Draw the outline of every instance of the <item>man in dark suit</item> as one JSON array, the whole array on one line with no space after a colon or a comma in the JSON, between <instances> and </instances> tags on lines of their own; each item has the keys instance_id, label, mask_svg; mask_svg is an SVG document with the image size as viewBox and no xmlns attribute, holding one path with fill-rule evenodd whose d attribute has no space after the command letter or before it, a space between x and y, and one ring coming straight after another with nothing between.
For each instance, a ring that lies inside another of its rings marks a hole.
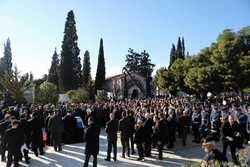
<instances>
[{"instance_id":1,"label":"man in dark suit","mask_svg":"<svg viewBox=\"0 0 250 167\"><path fill-rule=\"evenodd\" d=\"M145 124L144 122L145 136L146 136L145 141L145 155L146 157L150 157L151 155L151 150L152 140L153 128L152 128L154 124L153 119L151 117L150 113L146 113L145 118L146 116Z\"/></svg>"},{"instance_id":2,"label":"man in dark suit","mask_svg":"<svg viewBox=\"0 0 250 167\"><path fill-rule=\"evenodd\" d=\"M14 167L18 167L19 165L18 163L21 151L21 146L24 142L24 135L23 131L21 131L18 127L19 122L16 120L12 120L11 124L12 126L12 128L7 130L5 135L4 142L6 149L7 147L8 153L8 157L6 167L10 167L14 158Z\"/></svg>"},{"instance_id":3,"label":"man in dark suit","mask_svg":"<svg viewBox=\"0 0 250 167\"><path fill-rule=\"evenodd\" d=\"M166 120L163 118L165 117L163 113L162 112L159 116L159 119L154 120L156 121L156 131L158 138L158 145L159 159L162 160L163 152L163 148L166 142L166 138L167 130Z\"/></svg>"},{"instance_id":4,"label":"man in dark suit","mask_svg":"<svg viewBox=\"0 0 250 167\"><path fill-rule=\"evenodd\" d=\"M88 122L88 127L86 131L85 138L86 143L85 148L85 162L83 166L84 167L88 167L89 160L91 155L93 156L93 167L97 167L97 156L99 152L99 141L100 129L93 120L93 118L91 117L89 117Z\"/></svg>"},{"instance_id":5,"label":"man in dark suit","mask_svg":"<svg viewBox=\"0 0 250 167\"><path fill-rule=\"evenodd\" d=\"M44 154L43 145L43 137L42 133L43 123L44 121L40 118L39 117L37 113L35 113L37 112L33 113L33 117L30 121L31 133L32 146L32 150L34 151L35 156L38 156L38 148L41 156L42 155Z\"/></svg>"},{"instance_id":6,"label":"man in dark suit","mask_svg":"<svg viewBox=\"0 0 250 167\"><path fill-rule=\"evenodd\" d=\"M239 164L239 162L236 156L236 148L237 140L240 136L241 135L240 132L241 132L240 125L237 123L232 115L231 114L228 118L228 122L224 123L222 127L222 134L223 136L222 140L223 150L223 154L226 158L227 149L228 145L230 147L230 151L231 151L232 158L235 164Z\"/></svg>"},{"instance_id":7,"label":"man in dark suit","mask_svg":"<svg viewBox=\"0 0 250 167\"><path fill-rule=\"evenodd\" d=\"M113 148L113 152L114 156L113 158L115 162L117 159L117 135L119 123L119 121L114 118L114 114L112 112L110 115L110 121L108 121L106 125L106 129L108 145L107 154L107 158L104 160L109 161L110 161L112 146Z\"/></svg>"},{"instance_id":8,"label":"man in dark suit","mask_svg":"<svg viewBox=\"0 0 250 167\"><path fill-rule=\"evenodd\" d=\"M137 123L137 127L135 133L135 138L134 140L137 146L138 153L139 157L140 158L136 159L140 161L144 159L144 154L143 145L146 137L147 139L147 136L145 136L145 130L143 126L143 124L144 124L142 120L138 120Z\"/></svg>"},{"instance_id":9,"label":"man in dark suit","mask_svg":"<svg viewBox=\"0 0 250 167\"><path fill-rule=\"evenodd\" d=\"M9 114L6 114L5 117L4 122L3 120L0 124L0 131L1 141L0 145L1 149L0 147L1 155L1 161L6 161L6 155L5 157L6 148L4 146L5 144L4 143L5 133L7 129L11 126L10 123L11 118Z\"/></svg>"},{"instance_id":10,"label":"man in dark suit","mask_svg":"<svg viewBox=\"0 0 250 167\"><path fill-rule=\"evenodd\" d=\"M129 133L129 140L131 147L128 147L132 149L131 150L132 154L135 154L134 147L134 141L135 127L136 121L134 115L132 111L128 111L128 119L130 120Z\"/></svg>"},{"instance_id":11,"label":"man in dark suit","mask_svg":"<svg viewBox=\"0 0 250 167\"><path fill-rule=\"evenodd\" d=\"M119 131L121 132L121 136L122 150L122 157L125 158L125 152L127 152L127 156L130 157L129 139L130 131L129 126L130 128L130 121L128 117L127 118L127 113L125 112L122 113L122 118L119 122Z\"/></svg>"}]
</instances>

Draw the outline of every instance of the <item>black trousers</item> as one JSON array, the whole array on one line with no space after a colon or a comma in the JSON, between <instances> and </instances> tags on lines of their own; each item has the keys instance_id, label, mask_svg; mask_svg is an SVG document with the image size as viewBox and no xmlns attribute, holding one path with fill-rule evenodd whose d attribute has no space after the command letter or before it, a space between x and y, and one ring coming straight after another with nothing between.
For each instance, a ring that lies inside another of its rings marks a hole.
<instances>
[{"instance_id":1,"label":"black trousers","mask_svg":"<svg viewBox=\"0 0 250 167\"><path fill-rule=\"evenodd\" d=\"M139 158L143 158L144 157L143 144L141 143L136 143L138 152Z\"/></svg>"},{"instance_id":2,"label":"black trousers","mask_svg":"<svg viewBox=\"0 0 250 167\"><path fill-rule=\"evenodd\" d=\"M175 128L173 127L168 127L168 136L167 134L168 138L167 136L168 140L167 139L168 142L168 147L173 147L175 139Z\"/></svg>"},{"instance_id":3,"label":"black trousers","mask_svg":"<svg viewBox=\"0 0 250 167\"><path fill-rule=\"evenodd\" d=\"M151 150L152 140L150 136L149 135L145 141L145 156L151 156Z\"/></svg>"},{"instance_id":4,"label":"black trousers","mask_svg":"<svg viewBox=\"0 0 250 167\"><path fill-rule=\"evenodd\" d=\"M127 156L130 156L130 152L129 141L129 137L125 137L127 136L123 137L125 136L121 136L122 151L122 155L125 156L125 151L127 154Z\"/></svg>"},{"instance_id":5,"label":"black trousers","mask_svg":"<svg viewBox=\"0 0 250 167\"><path fill-rule=\"evenodd\" d=\"M58 133L58 134L51 135L51 140L54 147L55 151L60 151L62 148L62 144L61 146L62 140L62 134Z\"/></svg>"},{"instance_id":6,"label":"black trousers","mask_svg":"<svg viewBox=\"0 0 250 167\"><path fill-rule=\"evenodd\" d=\"M86 154L85 157L85 161L83 167L88 167L89 160L91 155L90 154ZM93 156L93 167L97 167L97 154L91 156Z\"/></svg>"},{"instance_id":7,"label":"black trousers","mask_svg":"<svg viewBox=\"0 0 250 167\"><path fill-rule=\"evenodd\" d=\"M194 141L196 142L200 142L200 134L199 127L200 129L200 124L194 123L192 125L192 129L194 137Z\"/></svg>"},{"instance_id":8,"label":"black trousers","mask_svg":"<svg viewBox=\"0 0 250 167\"><path fill-rule=\"evenodd\" d=\"M134 151L134 134L133 133L129 135L129 139L131 147L130 145L130 147L133 153Z\"/></svg>"},{"instance_id":9,"label":"black trousers","mask_svg":"<svg viewBox=\"0 0 250 167\"><path fill-rule=\"evenodd\" d=\"M14 167L18 167L20 165L18 164L20 155L19 152L14 153L8 152L7 160L6 167L11 167L11 166L14 160Z\"/></svg>"},{"instance_id":10,"label":"black trousers","mask_svg":"<svg viewBox=\"0 0 250 167\"><path fill-rule=\"evenodd\" d=\"M6 155L5 157L6 149L5 147L4 147L2 143L1 144L1 160L4 161L6 160Z\"/></svg>"},{"instance_id":11,"label":"black trousers","mask_svg":"<svg viewBox=\"0 0 250 167\"><path fill-rule=\"evenodd\" d=\"M44 154L43 145L40 143L32 143L32 150L33 150L35 155L38 156L38 148L41 155Z\"/></svg>"},{"instance_id":12,"label":"black trousers","mask_svg":"<svg viewBox=\"0 0 250 167\"><path fill-rule=\"evenodd\" d=\"M227 151L228 145L230 148L230 149L233 161L236 162L238 162L236 155L236 143L235 142L231 142L226 140L223 140L222 143L223 150L223 154L226 158L227 157L226 154L227 156Z\"/></svg>"},{"instance_id":13,"label":"black trousers","mask_svg":"<svg viewBox=\"0 0 250 167\"><path fill-rule=\"evenodd\" d=\"M112 148L113 146L113 154L115 161L117 157L117 141L112 141L108 140L108 144L107 155L107 159L110 159L111 158L111 154Z\"/></svg>"},{"instance_id":14,"label":"black trousers","mask_svg":"<svg viewBox=\"0 0 250 167\"><path fill-rule=\"evenodd\" d=\"M158 141L158 150L159 156L158 154L159 159L162 159L163 155L163 148L165 144L164 140L162 141Z\"/></svg>"},{"instance_id":15,"label":"black trousers","mask_svg":"<svg viewBox=\"0 0 250 167\"><path fill-rule=\"evenodd\" d=\"M183 129L182 127L181 139L182 137L182 143L185 147L186 143L186 142L188 130L185 126Z\"/></svg>"}]
</instances>

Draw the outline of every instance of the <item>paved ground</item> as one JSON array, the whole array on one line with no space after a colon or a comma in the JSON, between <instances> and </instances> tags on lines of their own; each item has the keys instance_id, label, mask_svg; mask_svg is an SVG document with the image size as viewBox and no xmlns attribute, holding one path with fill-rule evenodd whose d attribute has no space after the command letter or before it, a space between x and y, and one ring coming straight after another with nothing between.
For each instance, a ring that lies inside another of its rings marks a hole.
<instances>
[{"instance_id":1,"label":"paved ground","mask_svg":"<svg viewBox=\"0 0 250 167\"><path fill-rule=\"evenodd\" d=\"M98 167L111 167L109 166L118 167L178 167L186 163L199 161L204 154L201 148L201 145L192 143L190 137L188 138L188 142L186 147L182 147L178 138L177 141L176 147L170 150L166 150L163 155L164 159L160 161L157 158L157 152L153 149L153 158L147 158L143 161L136 161L137 155L132 156L130 159L125 159L121 158L121 146L119 142L118 147L118 162L107 162L103 160L106 156L106 150L107 146L106 137L102 131L102 135L100 137L100 151L98 157ZM63 145L63 152L54 152L52 148L50 147L46 149L46 154L37 158L33 153L30 154L31 160L30 166L20 162L21 166L39 167L82 167L85 158L84 153L84 143L78 143L80 144L68 145ZM0 162L0 167L4 167L5 163ZM92 158L89 166L92 167Z\"/></svg>"}]
</instances>

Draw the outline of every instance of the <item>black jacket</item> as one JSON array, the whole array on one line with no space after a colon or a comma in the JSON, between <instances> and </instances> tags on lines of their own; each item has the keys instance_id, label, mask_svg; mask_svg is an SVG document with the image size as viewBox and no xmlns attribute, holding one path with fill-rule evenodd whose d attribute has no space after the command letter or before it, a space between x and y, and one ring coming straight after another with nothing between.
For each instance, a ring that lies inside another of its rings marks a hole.
<instances>
[{"instance_id":1,"label":"black jacket","mask_svg":"<svg viewBox=\"0 0 250 167\"><path fill-rule=\"evenodd\" d=\"M117 133L119 124L118 120L111 120L107 122L106 127L107 139L110 141L117 141Z\"/></svg>"},{"instance_id":2,"label":"black jacket","mask_svg":"<svg viewBox=\"0 0 250 167\"><path fill-rule=\"evenodd\" d=\"M154 126L154 123L152 119L150 118L148 119L146 119L144 124L145 134L145 135L149 138L149 140L152 135L153 131L152 127Z\"/></svg>"},{"instance_id":3,"label":"black jacket","mask_svg":"<svg viewBox=\"0 0 250 167\"><path fill-rule=\"evenodd\" d=\"M225 122L227 123L224 123L222 127L222 131L223 139L229 141L230 141L228 137L232 138L234 142L235 140L236 139L240 137L240 136L237 135L241 135L241 131L240 126L237 122L233 122L235 123L231 126L229 122Z\"/></svg>"},{"instance_id":4,"label":"black jacket","mask_svg":"<svg viewBox=\"0 0 250 167\"><path fill-rule=\"evenodd\" d=\"M1 140L3 141L5 134L6 131L9 127L10 129L10 122L8 121L4 121L0 123L0 132Z\"/></svg>"},{"instance_id":5,"label":"black jacket","mask_svg":"<svg viewBox=\"0 0 250 167\"><path fill-rule=\"evenodd\" d=\"M126 118L122 118L119 122L119 129L121 132L121 137L129 137L131 129L129 128L131 125L131 123L128 117L124 117Z\"/></svg>"},{"instance_id":6,"label":"black jacket","mask_svg":"<svg viewBox=\"0 0 250 167\"><path fill-rule=\"evenodd\" d=\"M33 144L38 145L36 144L41 145L43 141L41 140L43 140L42 131L43 125L43 121L37 117L34 118L30 120L31 134L31 139Z\"/></svg>"},{"instance_id":7,"label":"black jacket","mask_svg":"<svg viewBox=\"0 0 250 167\"><path fill-rule=\"evenodd\" d=\"M100 129L99 127L95 125L92 125L88 127L86 131L85 138L86 143L85 148L85 154L90 155L97 155L99 152L99 141Z\"/></svg>"},{"instance_id":8,"label":"black jacket","mask_svg":"<svg viewBox=\"0 0 250 167\"><path fill-rule=\"evenodd\" d=\"M10 128L12 129L8 129L6 132L4 140L5 146L10 153L15 154L20 152L20 149L24 141L24 136L23 131L19 128Z\"/></svg>"},{"instance_id":9,"label":"black jacket","mask_svg":"<svg viewBox=\"0 0 250 167\"><path fill-rule=\"evenodd\" d=\"M167 132L167 128L165 120L160 120L158 124L156 125L155 130L156 135L157 133L158 141L162 142L165 142L167 135L166 137Z\"/></svg>"},{"instance_id":10,"label":"black jacket","mask_svg":"<svg viewBox=\"0 0 250 167\"><path fill-rule=\"evenodd\" d=\"M145 140L145 131L144 127L138 127L135 132L134 142L137 143L143 143Z\"/></svg>"}]
</instances>

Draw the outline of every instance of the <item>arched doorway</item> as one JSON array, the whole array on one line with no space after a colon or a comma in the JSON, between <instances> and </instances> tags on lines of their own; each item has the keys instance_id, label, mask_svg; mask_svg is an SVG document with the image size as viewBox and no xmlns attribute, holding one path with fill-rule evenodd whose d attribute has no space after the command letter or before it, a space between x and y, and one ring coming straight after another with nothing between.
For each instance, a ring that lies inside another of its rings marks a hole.
<instances>
[{"instance_id":1,"label":"arched doorway","mask_svg":"<svg viewBox=\"0 0 250 167\"><path fill-rule=\"evenodd\" d=\"M139 95L138 90L136 89L134 89L131 95L132 100L133 99L137 99Z\"/></svg>"}]
</instances>

